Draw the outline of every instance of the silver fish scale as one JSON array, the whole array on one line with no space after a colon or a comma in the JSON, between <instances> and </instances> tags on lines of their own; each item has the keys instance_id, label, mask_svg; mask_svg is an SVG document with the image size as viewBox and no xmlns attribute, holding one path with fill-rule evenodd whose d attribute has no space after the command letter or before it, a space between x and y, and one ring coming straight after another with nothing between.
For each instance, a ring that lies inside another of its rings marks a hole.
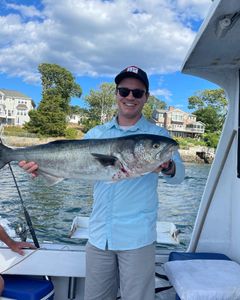
<instances>
[{"instance_id":1,"label":"silver fish scale","mask_svg":"<svg viewBox=\"0 0 240 300\"><path fill-rule=\"evenodd\" d=\"M39 167L38 171L47 181L49 186L65 178L78 178L90 180L104 180L109 181L135 177L154 170L162 163L170 159L173 151L177 149L177 143L172 139L155 135L141 134L118 138L104 139L95 139L67 141L56 141L51 143L29 147L12 149L0 144L0 168L10 161L18 161L23 160L36 162Z\"/></svg>"}]
</instances>

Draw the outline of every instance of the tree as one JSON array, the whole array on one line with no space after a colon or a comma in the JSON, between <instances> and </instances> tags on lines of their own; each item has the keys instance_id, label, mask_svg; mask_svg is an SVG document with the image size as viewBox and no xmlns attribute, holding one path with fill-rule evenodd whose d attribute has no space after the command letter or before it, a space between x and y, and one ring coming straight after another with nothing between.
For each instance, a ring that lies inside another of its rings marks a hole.
<instances>
[{"instance_id":1,"label":"tree","mask_svg":"<svg viewBox=\"0 0 240 300\"><path fill-rule=\"evenodd\" d=\"M71 73L67 70L59 65L43 63L39 65L38 69L41 74L42 86L42 94L48 93L52 91L61 97L60 107L67 113L69 113L69 104L72 97L76 97L80 98L82 93L81 87L76 83L75 84L75 79Z\"/></svg>"},{"instance_id":2,"label":"tree","mask_svg":"<svg viewBox=\"0 0 240 300\"><path fill-rule=\"evenodd\" d=\"M189 109L194 109L196 110L192 113L198 116L198 119L206 124L207 131L216 130L221 131L226 116L227 110L227 100L223 89L215 89L213 90L206 90L198 92L195 96L191 96L188 100L189 103L188 106Z\"/></svg>"},{"instance_id":3,"label":"tree","mask_svg":"<svg viewBox=\"0 0 240 300\"><path fill-rule=\"evenodd\" d=\"M222 125L222 119L218 114L216 110L212 106L208 106L208 107L200 109L194 112L194 116L195 114L197 118L197 120L202 122L206 125L205 128L205 132L216 132L221 131Z\"/></svg>"},{"instance_id":4,"label":"tree","mask_svg":"<svg viewBox=\"0 0 240 300\"><path fill-rule=\"evenodd\" d=\"M116 111L115 88L115 84L111 83L104 83L100 85L100 90L98 91L91 90L89 95L85 97L85 101L87 102L89 108L88 111L88 123L94 124L94 125L98 124L102 124L108 121L112 118Z\"/></svg>"},{"instance_id":5,"label":"tree","mask_svg":"<svg viewBox=\"0 0 240 300\"><path fill-rule=\"evenodd\" d=\"M143 110L143 114L146 118L150 120L152 117L153 111L156 109L166 109L167 106L165 102L161 100L160 100L154 96L150 95L147 102L145 104Z\"/></svg>"},{"instance_id":6,"label":"tree","mask_svg":"<svg viewBox=\"0 0 240 300\"><path fill-rule=\"evenodd\" d=\"M87 113L87 109L85 108L83 108L77 105L73 106L70 106L70 112L71 116L73 114L85 114Z\"/></svg>"},{"instance_id":7,"label":"tree","mask_svg":"<svg viewBox=\"0 0 240 300\"><path fill-rule=\"evenodd\" d=\"M61 102L62 100L60 96L55 95L55 96L46 93L41 101L37 110L33 110L29 112L30 120L24 127L27 128L30 132L35 133L39 135L50 136L60 136L64 135L64 132L66 128L66 114L60 108Z\"/></svg>"},{"instance_id":8,"label":"tree","mask_svg":"<svg viewBox=\"0 0 240 300\"><path fill-rule=\"evenodd\" d=\"M50 136L63 136L67 125L66 120L67 115L70 113L70 104L71 97L80 97L82 92L81 87L76 83L74 78L71 73L67 70L55 64L40 64L38 69L41 74L42 86L42 99L37 109L29 112L30 120L25 126L30 132L36 133L41 135Z\"/></svg>"},{"instance_id":9,"label":"tree","mask_svg":"<svg viewBox=\"0 0 240 300\"><path fill-rule=\"evenodd\" d=\"M191 96L188 100L189 103L188 106L189 109L194 109L196 110L192 113L197 116L197 120L202 122L206 125L205 130L204 140L209 146L216 147L217 143L216 140L218 140L224 123L227 111L227 100L223 89L215 89L213 90L206 90L198 92L195 96Z\"/></svg>"},{"instance_id":10,"label":"tree","mask_svg":"<svg viewBox=\"0 0 240 300\"><path fill-rule=\"evenodd\" d=\"M207 146L209 147L216 148L218 144L219 138L219 133L214 132L212 133L208 132L210 133L206 133L203 135L203 139Z\"/></svg>"}]
</instances>

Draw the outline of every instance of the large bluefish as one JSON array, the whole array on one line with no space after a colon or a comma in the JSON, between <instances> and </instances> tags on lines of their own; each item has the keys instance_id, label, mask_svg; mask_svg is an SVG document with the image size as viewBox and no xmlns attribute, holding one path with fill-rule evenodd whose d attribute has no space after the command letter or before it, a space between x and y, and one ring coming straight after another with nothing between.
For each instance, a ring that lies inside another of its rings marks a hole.
<instances>
[{"instance_id":1,"label":"large bluefish","mask_svg":"<svg viewBox=\"0 0 240 300\"><path fill-rule=\"evenodd\" d=\"M38 173L45 177L49 185L56 183L65 178L78 178L90 180L100 180L113 181L140 176L146 173L154 171L160 164L167 161L171 158L173 153L178 147L177 142L170 138L163 136L148 134L138 134L118 138L98 139L68 140L61 140L52 142L45 144L21 148L10 148L0 143L0 168L12 161L19 161L23 160L36 162L39 166Z\"/></svg>"}]
</instances>

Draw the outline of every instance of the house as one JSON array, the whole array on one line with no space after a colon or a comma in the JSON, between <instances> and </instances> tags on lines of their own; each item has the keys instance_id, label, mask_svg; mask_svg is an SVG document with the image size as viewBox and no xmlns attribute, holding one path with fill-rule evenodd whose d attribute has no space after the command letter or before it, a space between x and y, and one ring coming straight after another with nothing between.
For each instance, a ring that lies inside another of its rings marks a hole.
<instances>
[{"instance_id":1,"label":"house","mask_svg":"<svg viewBox=\"0 0 240 300\"><path fill-rule=\"evenodd\" d=\"M82 120L82 116L79 114L72 114L68 116L67 117L67 122L73 124L80 124L81 120Z\"/></svg>"},{"instance_id":2,"label":"house","mask_svg":"<svg viewBox=\"0 0 240 300\"><path fill-rule=\"evenodd\" d=\"M80 113L73 113L70 115L68 115L66 119L67 123L74 125L81 125L83 121L87 119L87 116L82 112L78 112Z\"/></svg>"},{"instance_id":3,"label":"house","mask_svg":"<svg viewBox=\"0 0 240 300\"><path fill-rule=\"evenodd\" d=\"M157 110L159 109L154 110L153 115L153 120L158 126L165 127L169 132L172 136L179 137L190 137L195 138L200 136L204 133L205 129L205 124L201 122L196 120L196 116L192 114L188 113L185 112L179 109L175 109L174 107L170 106L168 110Z\"/></svg>"},{"instance_id":4,"label":"house","mask_svg":"<svg viewBox=\"0 0 240 300\"><path fill-rule=\"evenodd\" d=\"M0 89L0 126L1 124L8 125L22 125L30 120L29 115L28 116L29 111L33 109L33 100L29 97L25 95L20 92L14 90Z\"/></svg>"}]
</instances>

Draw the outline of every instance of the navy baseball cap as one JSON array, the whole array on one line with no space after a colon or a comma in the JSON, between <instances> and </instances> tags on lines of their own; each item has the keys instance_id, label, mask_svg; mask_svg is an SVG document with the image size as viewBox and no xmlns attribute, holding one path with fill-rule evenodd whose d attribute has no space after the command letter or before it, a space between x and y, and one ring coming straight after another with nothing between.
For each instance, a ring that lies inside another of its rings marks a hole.
<instances>
[{"instance_id":1,"label":"navy baseball cap","mask_svg":"<svg viewBox=\"0 0 240 300\"><path fill-rule=\"evenodd\" d=\"M115 78L115 82L117 85L125 78L135 78L139 80L146 86L147 92L149 91L149 81L146 72L139 68L135 66L129 66L120 72Z\"/></svg>"}]
</instances>

